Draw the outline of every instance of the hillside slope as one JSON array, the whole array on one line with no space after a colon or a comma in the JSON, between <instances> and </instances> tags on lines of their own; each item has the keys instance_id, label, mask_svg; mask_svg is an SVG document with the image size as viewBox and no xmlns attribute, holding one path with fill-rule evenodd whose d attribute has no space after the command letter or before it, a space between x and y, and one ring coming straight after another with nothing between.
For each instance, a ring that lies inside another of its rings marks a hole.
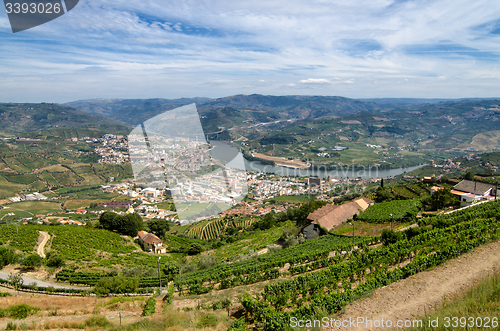
<instances>
[{"instance_id":1,"label":"hillside slope","mask_svg":"<svg viewBox=\"0 0 500 331\"><path fill-rule=\"evenodd\" d=\"M2 122L0 132L9 133L29 132L43 130L59 128L90 128L110 132L108 133L125 132L129 130L128 126L111 119L103 118L105 117L90 114L67 106L63 106L58 104L46 103L37 104L27 103L18 104L14 103L0 103L0 118Z\"/></svg>"}]
</instances>

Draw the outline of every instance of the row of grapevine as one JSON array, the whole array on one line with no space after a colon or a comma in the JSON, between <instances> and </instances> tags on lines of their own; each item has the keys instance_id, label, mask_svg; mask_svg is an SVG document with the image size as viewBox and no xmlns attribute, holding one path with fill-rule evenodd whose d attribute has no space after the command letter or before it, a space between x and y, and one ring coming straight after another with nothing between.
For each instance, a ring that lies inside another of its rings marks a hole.
<instances>
[{"instance_id":1,"label":"row of grapevine","mask_svg":"<svg viewBox=\"0 0 500 331\"><path fill-rule=\"evenodd\" d=\"M484 219L474 219L445 228L438 228L423 233L409 240L402 240L392 245L374 249L368 249L354 251L347 261L334 264L323 270L299 276L288 280L266 285L260 300L256 300L248 295L244 296L241 301L245 309L260 330L289 330L289 318L293 316L299 319L309 319L319 309L324 309L330 313L334 313L339 311L356 297L373 289L407 277L459 255L492 239L498 238L500 222L492 217ZM403 267L397 266L407 260L411 261ZM358 283L355 289L351 288Z\"/></svg>"},{"instance_id":2,"label":"row of grapevine","mask_svg":"<svg viewBox=\"0 0 500 331\"><path fill-rule=\"evenodd\" d=\"M379 203L373 205L369 207L355 218L358 220L375 223L384 223L393 221L409 221L415 219L418 212L422 206L421 202L417 199L412 200L397 200Z\"/></svg>"}]
</instances>

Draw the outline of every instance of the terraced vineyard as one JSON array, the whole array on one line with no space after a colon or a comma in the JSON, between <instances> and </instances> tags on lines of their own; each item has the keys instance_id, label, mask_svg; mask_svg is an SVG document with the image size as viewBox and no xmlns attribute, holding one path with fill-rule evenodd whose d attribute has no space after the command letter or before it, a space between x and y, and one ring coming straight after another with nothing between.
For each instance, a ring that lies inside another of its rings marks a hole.
<instances>
[{"instance_id":1,"label":"terraced vineyard","mask_svg":"<svg viewBox=\"0 0 500 331\"><path fill-rule=\"evenodd\" d=\"M292 330L289 323L291 316L303 321L310 318L318 311L328 315L338 313L349 303L377 288L382 287L457 257L477 247L500 237L500 220L497 219L500 208L500 202L492 202L477 206L456 213L430 219L425 223L434 225L434 229L426 228L423 233L387 246L353 251L347 260L339 261L319 271L305 274L278 282L266 284L263 292L254 297L246 293L240 300L248 316L258 330Z\"/></svg>"},{"instance_id":2,"label":"terraced vineyard","mask_svg":"<svg viewBox=\"0 0 500 331\"><path fill-rule=\"evenodd\" d=\"M256 219L250 218L242 218L235 220L225 218L213 219L215 220L197 222L192 224L185 232L188 237L205 240L209 240L218 238L222 233L223 235L228 227L236 227L247 228L251 226Z\"/></svg>"},{"instance_id":3,"label":"terraced vineyard","mask_svg":"<svg viewBox=\"0 0 500 331\"><path fill-rule=\"evenodd\" d=\"M419 200L415 199L413 200L397 200L379 203L373 205L357 216L357 220L375 223L382 223L391 222L394 218L394 221L411 221L415 218L422 205Z\"/></svg>"}]
</instances>

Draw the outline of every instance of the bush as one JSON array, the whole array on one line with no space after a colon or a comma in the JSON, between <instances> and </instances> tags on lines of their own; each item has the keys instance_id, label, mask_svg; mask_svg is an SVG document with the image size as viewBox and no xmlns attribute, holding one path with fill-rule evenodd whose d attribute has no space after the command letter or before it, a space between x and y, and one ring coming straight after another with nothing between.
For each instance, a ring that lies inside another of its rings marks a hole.
<instances>
[{"instance_id":1,"label":"bush","mask_svg":"<svg viewBox=\"0 0 500 331\"><path fill-rule=\"evenodd\" d=\"M17 319L24 319L40 310L40 308L32 306L30 306L26 304L18 304L20 305L15 305L8 308L7 307L8 316Z\"/></svg>"},{"instance_id":2,"label":"bush","mask_svg":"<svg viewBox=\"0 0 500 331\"><path fill-rule=\"evenodd\" d=\"M85 326L90 327L106 327L110 325L111 323L103 316L92 316L85 321Z\"/></svg>"},{"instance_id":3,"label":"bush","mask_svg":"<svg viewBox=\"0 0 500 331\"><path fill-rule=\"evenodd\" d=\"M10 249L2 246L0 248L0 269L1 269L5 266L13 263L16 261L17 257L13 250Z\"/></svg>"},{"instance_id":4,"label":"bush","mask_svg":"<svg viewBox=\"0 0 500 331\"><path fill-rule=\"evenodd\" d=\"M198 264L198 269L201 270L208 269L216 266L218 263L219 262L217 257L212 255L208 256L201 256L199 261Z\"/></svg>"},{"instance_id":5,"label":"bush","mask_svg":"<svg viewBox=\"0 0 500 331\"><path fill-rule=\"evenodd\" d=\"M152 296L147 300L142 314L141 316L150 316L154 314L155 312L156 299Z\"/></svg>"},{"instance_id":6,"label":"bush","mask_svg":"<svg viewBox=\"0 0 500 331\"><path fill-rule=\"evenodd\" d=\"M213 328L217 326L218 322L217 316L213 314L209 313L205 314L203 314L200 319L196 326L198 328L202 328L209 327Z\"/></svg>"},{"instance_id":7,"label":"bush","mask_svg":"<svg viewBox=\"0 0 500 331\"><path fill-rule=\"evenodd\" d=\"M32 268L32 269L36 267L40 267L42 264L43 259L37 254L31 254L23 260L22 265L28 268Z\"/></svg>"},{"instance_id":8,"label":"bush","mask_svg":"<svg viewBox=\"0 0 500 331\"><path fill-rule=\"evenodd\" d=\"M101 278L97 283L94 288L94 292L99 295L106 295L110 293L122 294L125 293L132 293L136 292L139 284L139 278L135 277L115 276L117 277L111 277Z\"/></svg>"},{"instance_id":9,"label":"bush","mask_svg":"<svg viewBox=\"0 0 500 331\"><path fill-rule=\"evenodd\" d=\"M381 238L384 246L386 246L395 243L402 237L401 233L390 230L385 229L382 231Z\"/></svg>"},{"instance_id":10,"label":"bush","mask_svg":"<svg viewBox=\"0 0 500 331\"><path fill-rule=\"evenodd\" d=\"M192 243L189 248L188 253L190 255L196 255L202 252L203 251L203 247L200 244L196 243Z\"/></svg>"},{"instance_id":11,"label":"bush","mask_svg":"<svg viewBox=\"0 0 500 331\"><path fill-rule=\"evenodd\" d=\"M48 267L57 268L61 267L65 265L65 262L63 258L59 255L55 254L51 254L48 258L46 264Z\"/></svg>"}]
</instances>

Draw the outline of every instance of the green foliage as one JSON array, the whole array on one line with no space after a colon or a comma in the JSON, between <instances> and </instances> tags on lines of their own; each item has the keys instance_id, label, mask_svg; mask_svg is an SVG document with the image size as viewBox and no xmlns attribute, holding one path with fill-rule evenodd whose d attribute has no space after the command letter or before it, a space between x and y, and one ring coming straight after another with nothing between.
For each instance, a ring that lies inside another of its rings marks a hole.
<instances>
[{"instance_id":1,"label":"green foliage","mask_svg":"<svg viewBox=\"0 0 500 331\"><path fill-rule=\"evenodd\" d=\"M65 261L62 256L61 256L57 254L49 254L47 257L46 265L49 267L56 268L62 267L65 265Z\"/></svg>"},{"instance_id":2,"label":"green foliage","mask_svg":"<svg viewBox=\"0 0 500 331\"><path fill-rule=\"evenodd\" d=\"M112 212L105 212L100 216L99 221L103 228L112 231L116 231L122 234L132 236L136 236L138 232L142 229L143 222L141 217L136 213L128 214L124 216L116 214Z\"/></svg>"},{"instance_id":3,"label":"green foliage","mask_svg":"<svg viewBox=\"0 0 500 331\"><path fill-rule=\"evenodd\" d=\"M6 329L4 330L17 330L17 324L14 323L9 321L6 326Z\"/></svg>"},{"instance_id":4,"label":"green foliage","mask_svg":"<svg viewBox=\"0 0 500 331\"><path fill-rule=\"evenodd\" d=\"M276 224L275 212L273 211L270 212L264 216L262 220L257 222L253 224L253 228L255 229L266 230L271 228L275 226Z\"/></svg>"},{"instance_id":5,"label":"green foliage","mask_svg":"<svg viewBox=\"0 0 500 331\"><path fill-rule=\"evenodd\" d=\"M23 285L24 281L22 277L18 274L16 274L10 273L8 277L8 281L11 286L12 286L17 290Z\"/></svg>"},{"instance_id":6,"label":"green foliage","mask_svg":"<svg viewBox=\"0 0 500 331\"><path fill-rule=\"evenodd\" d=\"M178 264L171 260L168 260L164 263L162 263L162 270L164 274L169 275L174 274L178 274L179 270Z\"/></svg>"},{"instance_id":7,"label":"green foliage","mask_svg":"<svg viewBox=\"0 0 500 331\"><path fill-rule=\"evenodd\" d=\"M242 318L237 319L233 322L228 330L229 331L243 331L248 329L248 325L247 324L244 317L240 317Z\"/></svg>"},{"instance_id":8,"label":"green foliage","mask_svg":"<svg viewBox=\"0 0 500 331\"><path fill-rule=\"evenodd\" d=\"M11 296L11 294L7 292L0 292L0 297L6 297Z\"/></svg>"},{"instance_id":9,"label":"green foliage","mask_svg":"<svg viewBox=\"0 0 500 331\"><path fill-rule=\"evenodd\" d=\"M382 186L378 187L375 193L375 198L373 199L377 202L379 202L390 201L394 199L391 188L385 188L381 185Z\"/></svg>"},{"instance_id":10,"label":"green foliage","mask_svg":"<svg viewBox=\"0 0 500 331\"><path fill-rule=\"evenodd\" d=\"M374 223L386 223L391 222L394 218L394 221L403 221L403 222L415 220L416 216L422 205L419 200L397 200L393 201L377 203L371 206L356 217L356 220Z\"/></svg>"},{"instance_id":11,"label":"green foliage","mask_svg":"<svg viewBox=\"0 0 500 331\"><path fill-rule=\"evenodd\" d=\"M472 171L471 170L467 171L464 175L463 178L467 180L474 181L475 175L476 174Z\"/></svg>"},{"instance_id":12,"label":"green foliage","mask_svg":"<svg viewBox=\"0 0 500 331\"><path fill-rule=\"evenodd\" d=\"M208 269L216 266L219 262L219 260L217 256L211 255L207 255L203 256L200 256L200 258L198 264L198 269L201 270Z\"/></svg>"},{"instance_id":13,"label":"green foliage","mask_svg":"<svg viewBox=\"0 0 500 331\"><path fill-rule=\"evenodd\" d=\"M196 325L197 328L212 328L216 327L218 323L218 319L216 315L211 313L204 313L206 314L202 314L197 324Z\"/></svg>"},{"instance_id":14,"label":"green foliage","mask_svg":"<svg viewBox=\"0 0 500 331\"><path fill-rule=\"evenodd\" d=\"M202 246L200 244L196 243L192 243L189 248L188 253L190 255L196 255L200 253L204 250Z\"/></svg>"},{"instance_id":15,"label":"green foliage","mask_svg":"<svg viewBox=\"0 0 500 331\"><path fill-rule=\"evenodd\" d=\"M450 189L448 188L444 188L434 192L430 198L430 202L432 210L436 210L444 208L448 206L454 205L458 203L458 201L456 197L452 194Z\"/></svg>"},{"instance_id":16,"label":"green foliage","mask_svg":"<svg viewBox=\"0 0 500 331\"><path fill-rule=\"evenodd\" d=\"M166 305L170 305L173 301L173 297L175 289L173 284L170 284L168 288L167 293L162 299Z\"/></svg>"},{"instance_id":17,"label":"green foliage","mask_svg":"<svg viewBox=\"0 0 500 331\"><path fill-rule=\"evenodd\" d=\"M170 230L170 226L168 221L163 219L154 219L148 222L148 226L151 232L160 238L165 238L165 234Z\"/></svg>"},{"instance_id":18,"label":"green foliage","mask_svg":"<svg viewBox=\"0 0 500 331\"><path fill-rule=\"evenodd\" d=\"M312 199L298 208L292 208L288 209L285 213L281 213L277 215L277 221L282 222L287 220L291 220L294 223L299 227L307 226L310 222L307 219L308 215L314 211L326 205L328 203L324 201L316 201Z\"/></svg>"},{"instance_id":19,"label":"green foliage","mask_svg":"<svg viewBox=\"0 0 500 331\"><path fill-rule=\"evenodd\" d=\"M150 316L154 314L155 313L155 309L156 301L154 297L153 296L146 300L146 303L141 316Z\"/></svg>"},{"instance_id":20,"label":"green foliage","mask_svg":"<svg viewBox=\"0 0 500 331\"><path fill-rule=\"evenodd\" d=\"M42 264L43 259L37 254L31 254L24 259L22 263L23 266L29 268L36 268L41 266Z\"/></svg>"},{"instance_id":21,"label":"green foliage","mask_svg":"<svg viewBox=\"0 0 500 331\"><path fill-rule=\"evenodd\" d=\"M1 269L5 266L11 264L15 262L17 258L17 256L14 252L14 251L10 249L3 246L0 246L0 269Z\"/></svg>"},{"instance_id":22,"label":"green foliage","mask_svg":"<svg viewBox=\"0 0 500 331\"><path fill-rule=\"evenodd\" d=\"M11 306L5 309L0 309L0 317L9 317L17 319L24 319L31 315L35 314L36 312L40 311L40 307L31 306L27 304L21 304L17 305Z\"/></svg>"},{"instance_id":23,"label":"green foliage","mask_svg":"<svg viewBox=\"0 0 500 331\"><path fill-rule=\"evenodd\" d=\"M134 277L133 278L129 277L119 276L111 277L101 278L97 283L94 288L94 292L99 295L106 295L110 293L122 294L123 293L135 293L139 285L139 279Z\"/></svg>"},{"instance_id":24,"label":"green foliage","mask_svg":"<svg viewBox=\"0 0 500 331\"><path fill-rule=\"evenodd\" d=\"M395 243L402 238L402 236L400 232L396 232L391 230L384 229L382 232L381 237L381 242L382 240L384 246L387 246Z\"/></svg>"}]
</instances>

